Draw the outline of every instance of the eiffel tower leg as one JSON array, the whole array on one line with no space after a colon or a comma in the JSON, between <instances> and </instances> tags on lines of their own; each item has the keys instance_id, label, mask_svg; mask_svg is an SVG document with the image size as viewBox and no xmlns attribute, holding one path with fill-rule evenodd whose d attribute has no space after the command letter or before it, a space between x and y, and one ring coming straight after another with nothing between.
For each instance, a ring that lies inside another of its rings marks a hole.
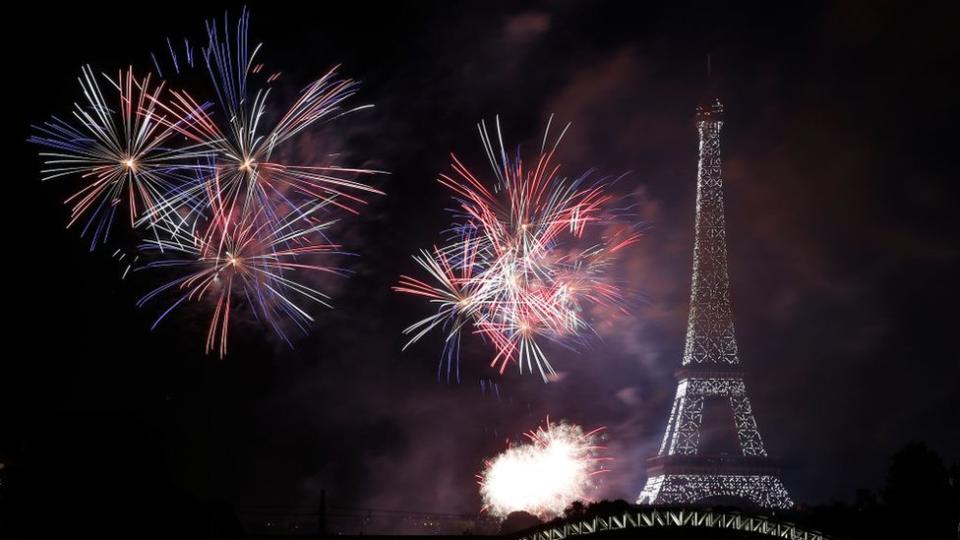
<instances>
[{"instance_id":1,"label":"eiffel tower leg","mask_svg":"<svg viewBox=\"0 0 960 540\"><path fill-rule=\"evenodd\" d=\"M669 450L669 454L692 455L697 454L700 439L700 435L703 413L704 395L685 390L684 395L678 397L679 403L676 429Z\"/></svg>"},{"instance_id":2,"label":"eiffel tower leg","mask_svg":"<svg viewBox=\"0 0 960 540\"><path fill-rule=\"evenodd\" d=\"M765 449L758 431L757 423L753 414L749 399L745 394L735 395L730 395L730 402L733 413L739 442L743 455L747 456L766 457L767 453Z\"/></svg>"}]
</instances>

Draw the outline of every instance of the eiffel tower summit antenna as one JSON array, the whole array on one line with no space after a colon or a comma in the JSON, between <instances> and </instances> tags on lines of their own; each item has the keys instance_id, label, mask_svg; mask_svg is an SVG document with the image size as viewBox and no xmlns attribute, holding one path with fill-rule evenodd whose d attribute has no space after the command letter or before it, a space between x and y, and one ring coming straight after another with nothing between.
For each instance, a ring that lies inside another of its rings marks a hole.
<instances>
[{"instance_id":1,"label":"eiffel tower summit antenna","mask_svg":"<svg viewBox=\"0 0 960 540\"><path fill-rule=\"evenodd\" d=\"M698 107L696 117L699 134L699 164L698 168L694 255L689 316L682 364L676 375L678 385L660 450L648 463L648 480L637 500L638 504L671 505L728 499L744 500L760 508L790 508L793 503L765 449L746 391L734 329L729 288L720 147L720 132L723 125L723 106L717 98L711 105Z\"/></svg>"}]
</instances>

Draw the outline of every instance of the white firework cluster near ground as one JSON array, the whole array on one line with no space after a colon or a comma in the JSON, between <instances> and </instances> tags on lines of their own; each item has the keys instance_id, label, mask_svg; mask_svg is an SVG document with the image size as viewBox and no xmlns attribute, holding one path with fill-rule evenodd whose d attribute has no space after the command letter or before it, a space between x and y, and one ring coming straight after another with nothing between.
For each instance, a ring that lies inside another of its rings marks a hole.
<instances>
[{"instance_id":1,"label":"white firework cluster near ground","mask_svg":"<svg viewBox=\"0 0 960 540\"><path fill-rule=\"evenodd\" d=\"M510 447L498 456L486 462L484 470L478 477L485 510L492 515L503 518L513 512L524 511L546 520L559 515L575 501L589 502L594 499L597 488L597 475L608 471L607 465L610 459L602 455L605 448L600 444L604 427L586 433L580 426L565 422L551 423L548 418L545 425L525 434L529 440Z\"/></svg>"}]
</instances>

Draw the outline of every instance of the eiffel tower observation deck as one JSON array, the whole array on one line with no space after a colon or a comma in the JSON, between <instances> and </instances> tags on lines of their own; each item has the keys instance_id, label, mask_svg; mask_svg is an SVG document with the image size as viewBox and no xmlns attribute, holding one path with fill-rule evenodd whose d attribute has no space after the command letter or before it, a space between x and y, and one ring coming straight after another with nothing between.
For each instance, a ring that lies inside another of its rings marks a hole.
<instances>
[{"instance_id":1,"label":"eiffel tower observation deck","mask_svg":"<svg viewBox=\"0 0 960 540\"><path fill-rule=\"evenodd\" d=\"M676 374L678 386L658 456L649 460L647 482L637 501L641 504L666 505L691 504L707 501L740 500L761 508L790 508L793 504L780 478L779 472L767 455L746 391L734 329L728 274L720 145L720 134L723 123L723 105L716 99L712 105L697 108L699 147L694 255L689 317L682 365Z\"/></svg>"}]
</instances>

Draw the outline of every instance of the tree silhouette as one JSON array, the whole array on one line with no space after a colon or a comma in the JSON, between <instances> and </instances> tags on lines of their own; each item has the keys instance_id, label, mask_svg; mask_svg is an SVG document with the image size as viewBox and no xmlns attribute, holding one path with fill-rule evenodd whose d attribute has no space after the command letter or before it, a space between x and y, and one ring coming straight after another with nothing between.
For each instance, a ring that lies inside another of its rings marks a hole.
<instances>
[{"instance_id":1,"label":"tree silhouette","mask_svg":"<svg viewBox=\"0 0 960 540\"><path fill-rule=\"evenodd\" d=\"M567 520L573 520L582 519L586 512L586 507L583 502L579 501L574 501L569 507L565 509L564 514L564 518Z\"/></svg>"},{"instance_id":2,"label":"tree silhouette","mask_svg":"<svg viewBox=\"0 0 960 540\"><path fill-rule=\"evenodd\" d=\"M500 530L500 534L507 535L522 531L536 526L542 523L538 517L525 511L516 511L510 513L501 524Z\"/></svg>"},{"instance_id":3,"label":"tree silhouette","mask_svg":"<svg viewBox=\"0 0 960 540\"><path fill-rule=\"evenodd\" d=\"M923 443L911 443L894 455L882 494L883 500L889 508L888 516L896 532L906 537L929 538L949 538L955 527L958 514L955 491L951 485L951 476L940 457Z\"/></svg>"}]
</instances>

